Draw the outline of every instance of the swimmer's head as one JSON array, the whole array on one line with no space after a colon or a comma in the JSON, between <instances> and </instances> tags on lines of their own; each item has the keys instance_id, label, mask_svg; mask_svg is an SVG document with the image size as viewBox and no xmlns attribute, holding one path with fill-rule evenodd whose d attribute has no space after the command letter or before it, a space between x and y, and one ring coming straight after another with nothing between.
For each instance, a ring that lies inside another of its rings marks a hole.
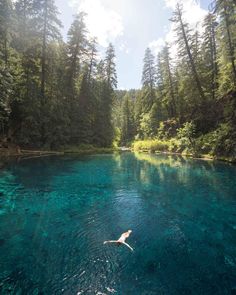
<instances>
[{"instance_id":1,"label":"swimmer's head","mask_svg":"<svg viewBox=\"0 0 236 295\"><path fill-rule=\"evenodd\" d=\"M129 233L132 233L132 230L128 230Z\"/></svg>"}]
</instances>

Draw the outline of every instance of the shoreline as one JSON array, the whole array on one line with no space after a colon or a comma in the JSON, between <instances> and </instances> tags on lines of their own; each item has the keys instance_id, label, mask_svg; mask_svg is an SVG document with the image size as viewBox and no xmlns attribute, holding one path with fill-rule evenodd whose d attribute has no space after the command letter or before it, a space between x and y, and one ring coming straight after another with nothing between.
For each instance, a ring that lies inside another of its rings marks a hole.
<instances>
[{"instance_id":1,"label":"shoreline","mask_svg":"<svg viewBox=\"0 0 236 295\"><path fill-rule=\"evenodd\" d=\"M173 155L185 157L197 160L215 161L219 161L224 162L230 164L236 165L236 158L216 156L205 155L203 154L196 156L192 154L186 154L177 152L163 151L157 151L153 152L147 149L143 150L135 150L131 148L123 147L119 148L87 148L89 149L69 148L64 150L58 151L31 150L27 150L23 149L18 152L14 150L8 149L0 149L0 169L2 169L8 164L10 160L15 159L24 160L36 158L40 158L50 156L60 156L72 154L75 155L87 155L100 154L98 153L105 154L111 154L117 152L123 153L126 152L138 153L158 155L158 154L169 155Z\"/></svg>"},{"instance_id":2,"label":"shoreline","mask_svg":"<svg viewBox=\"0 0 236 295\"><path fill-rule=\"evenodd\" d=\"M164 151L157 151L153 152L149 150L135 150L131 149L131 152L143 153L148 154L156 154L156 155L160 154L167 155L175 155L189 158L198 160L215 161L219 161L228 163L236 165L236 158L226 157L221 156L217 157L218 156L212 156L204 154L201 154L197 156L195 156L192 154L188 154L176 152Z\"/></svg>"},{"instance_id":3,"label":"shoreline","mask_svg":"<svg viewBox=\"0 0 236 295\"><path fill-rule=\"evenodd\" d=\"M29 159L46 157L53 156L60 156L72 154L75 155L86 155L99 154L99 153L103 154L107 154L117 152L121 152L121 150L116 148L97 148L93 147L95 148L86 148L88 149L82 148L70 148L62 150L55 151L37 150L33 150L21 149L20 151L15 149L9 148L0 148L0 169L2 169L12 160L25 160Z\"/></svg>"}]
</instances>

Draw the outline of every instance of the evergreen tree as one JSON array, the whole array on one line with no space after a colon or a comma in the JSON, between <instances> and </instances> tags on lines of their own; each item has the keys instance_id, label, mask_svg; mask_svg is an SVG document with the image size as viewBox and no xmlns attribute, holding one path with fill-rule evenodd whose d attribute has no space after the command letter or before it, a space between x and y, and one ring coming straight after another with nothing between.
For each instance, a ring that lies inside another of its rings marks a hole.
<instances>
[{"instance_id":1,"label":"evergreen tree","mask_svg":"<svg viewBox=\"0 0 236 295\"><path fill-rule=\"evenodd\" d=\"M68 64L67 68L68 70L68 84L70 88L70 91L72 91L72 95L75 95L74 91L75 83L76 78L80 75L81 71L82 63L83 59L87 53L88 40L87 37L87 30L85 25L84 18L85 14L84 13L80 13L76 15L74 20L68 32L67 62Z\"/></svg>"},{"instance_id":2,"label":"evergreen tree","mask_svg":"<svg viewBox=\"0 0 236 295\"><path fill-rule=\"evenodd\" d=\"M162 70L162 74L161 72L163 84L161 85L165 88L165 93L163 93L163 98L165 106L166 105L168 112L169 117L175 117L176 115L176 97L172 71L171 68L171 59L170 57L168 44L167 43L163 49L161 56L162 60L162 61L160 66Z\"/></svg>"},{"instance_id":3,"label":"evergreen tree","mask_svg":"<svg viewBox=\"0 0 236 295\"><path fill-rule=\"evenodd\" d=\"M218 78L218 69L216 41L216 32L217 24L215 15L209 13L205 18L204 21L203 25L204 29L204 37L202 46L203 58L203 65L204 63L203 74L204 87L207 91L207 95L208 93L210 95L212 100L215 101L217 88L218 84L217 82Z\"/></svg>"},{"instance_id":4,"label":"evergreen tree","mask_svg":"<svg viewBox=\"0 0 236 295\"><path fill-rule=\"evenodd\" d=\"M61 36L59 29L62 25L57 16L58 12L57 8L54 3L54 0L34 0L33 5L33 9L36 14L35 22L36 20L36 25L38 29L37 33L39 34L39 39L42 47L41 54L41 89L42 103L45 104L45 92L46 76L47 50L48 42L52 40L60 40Z\"/></svg>"},{"instance_id":5,"label":"evergreen tree","mask_svg":"<svg viewBox=\"0 0 236 295\"><path fill-rule=\"evenodd\" d=\"M97 63L97 50L96 46L97 46L96 38L94 38L89 42L88 47L87 62L88 74L88 80L89 84L91 84L93 80L94 79L95 79Z\"/></svg>"},{"instance_id":6,"label":"evergreen tree","mask_svg":"<svg viewBox=\"0 0 236 295\"><path fill-rule=\"evenodd\" d=\"M221 93L227 91L227 89L231 89L236 86L236 70L235 57L236 59L235 46L236 42L235 23L236 8L233 2L229 0L222 0L216 2L217 6L217 12L220 18L219 28L218 30L219 50L220 54L219 59L220 89Z\"/></svg>"},{"instance_id":7,"label":"evergreen tree","mask_svg":"<svg viewBox=\"0 0 236 295\"><path fill-rule=\"evenodd\" d=\"M127 92L125 96L124 96L122 100L121 111L121 145L126 145L130 143L130 142L134 140L135 133L135 129L134 112L134 99L132 96L132 92Z\"/></svg>"},{"instance_id":8,"label":"evergreen tree","mask_svg":"<svg viewBox=\"0 0 236 295\"><path fill-rule=\"evenodd\" d=\"M12 4L10 0L1 0L0 3L0 58L4 61L5 65L6 66L7 66L9 59L10 44L12 37L13 32L12 31L13 21L13 17Z\"/></svg>"},{"instance_id":9,"label":"evergreen tree","mask_svg":"<svg viewBox=\"0 0 236 295\"><path fill-rule=\"evenodd\" d=\"M143 63L142 80L142 84L145 91L145 97L143 101L144 106L143 107L144 112L148 112L151 108L155 100L155 96L156 76L155 60L154 56L151 51L148 47L145 52Z\"/></svg>"},{"instance_id":10,"label":"evergreen tree","mask_svg":"<svg viewBox=\"0 0 236 295\"><path fill-rule=\"evenodd\" d=\"M107 49L106 54L104 61L105 79L106 82L108 87L112 92L117 86L117 78L115 60L115 51L113 45L110 43Z\"/></svg>"},{"instance_id":11,"label":"evergreen tree","mask_svg":"<svg viewBox=\"0 0 236 295\"><path fill-rule=\"evenodd\" d=\"M106 51L106 55L104 61L101 61L98 66L99 87L97 103L98 105L98 111L96 116L95 125L96 123L95 133L96 143L101 146L105 146L108 147L112 145L113 137L114 133L113 130L111 114L114 96L114 90L117 85L117 79L115 61L115 53L113 45L110 43Z\"/></svg>"},{"instance_id":12,"label":"evergreen tree","mask_svg":"<svg viewBox=\"0 0 236 295\"><path fill-rule=\"evenodd\" d=\"M188 24L184 22L183 17L183 8L178 2L176 8L176 9L171 20L173 22L176 24L176 31L178 39L177 40L180 49L180 54L183 55L183 51L184 49L184 54L187 54L192 73L195 82L200 96L203 102L204 100L205 102L205 96L204 92L196 66L193 55L190 45L191 43L190 39L191 35L189 31Z\"/></svg>"}]
</instances>

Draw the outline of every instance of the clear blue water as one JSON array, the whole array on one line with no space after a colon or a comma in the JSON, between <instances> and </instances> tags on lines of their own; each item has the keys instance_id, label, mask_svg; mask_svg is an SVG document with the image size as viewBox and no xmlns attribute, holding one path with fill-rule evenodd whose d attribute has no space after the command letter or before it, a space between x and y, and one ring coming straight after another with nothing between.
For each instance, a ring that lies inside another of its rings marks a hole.
<instances>
[{"instance_id":1,"label":"clear blue water","mask_svg":"<svg viewBox=\"0 0 236 295\"><path fill-rule=\"evenodd\" d=\"M184 294L231 294L236 294L236 167L228 164L185 159L177 157L124 153L111 155L98 155L82 157L57 157L27 160L12 164L0 173L0 294L117 294L121 295ZM118 238L120 234L129 229L133 230L128 242L134 249L134 253L124 246L117 247L113 244L102 245L104 240Z\"/></svg>"}]
</instances>

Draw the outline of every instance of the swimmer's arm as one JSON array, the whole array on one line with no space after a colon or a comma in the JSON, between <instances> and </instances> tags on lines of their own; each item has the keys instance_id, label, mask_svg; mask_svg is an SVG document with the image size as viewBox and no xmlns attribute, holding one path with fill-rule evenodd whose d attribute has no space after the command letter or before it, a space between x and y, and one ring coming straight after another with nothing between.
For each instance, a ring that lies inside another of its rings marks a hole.
<instances>
[{"instance_id":1,"label":"swimmer's arm","mask_svg":"<svg viewBox=\"0 0 236 295\"><path fill-rule=\"evenodd\" d=\"M104 241L103 244L110 243L118 243L118 241L116 240L110 240L108 241Z\"/></svg>"},{"instance_id":2,"label":"swimmer's arm","mask_svg":"<svg viewBox=\"0 0 236 295\"><path fill-rule=\"evenodd\" d=\"M129 248L130 248L131 251L133 251L133 249L130 245L125 242L122 243L127 246Z\"/></svg>"}]
</instances>

